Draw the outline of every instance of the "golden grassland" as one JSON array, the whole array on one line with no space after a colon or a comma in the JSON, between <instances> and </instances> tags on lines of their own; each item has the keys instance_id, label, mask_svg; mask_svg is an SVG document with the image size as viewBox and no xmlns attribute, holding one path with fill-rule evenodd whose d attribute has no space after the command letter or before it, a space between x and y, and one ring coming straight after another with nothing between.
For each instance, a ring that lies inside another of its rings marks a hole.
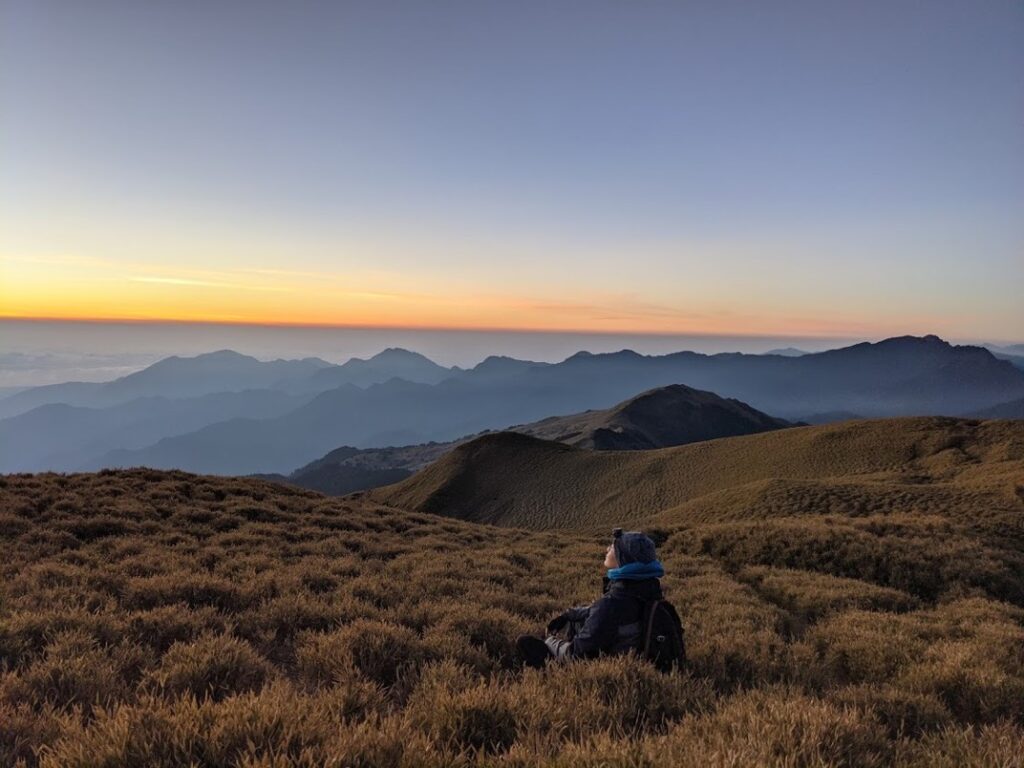
<instances>
[{"instance_id":1,"label":"golden grassland","mask_svg":"<svg viewBox=\"0 0 1024 768\"><path fill-rule=\"evenodd\" d=\"M598 591L606 536L590 531L529 531L475 524L353 499L333 499L264 482L144 470L0 477L0 766L446 766L450 765L715 766L1024 766L1024 477L1016 469L1019 427L990 424L958 444L971 461L951 461L943 436L891 437L863 467L881 477L752 479L735 491L711 483L704 506L665 506L650 527L668 571L664 586L686 624L690 662L685 672L664 676L633 657L576 663L539 672L516 667L511 644L518 632L537 632L562 607L591 600Z\"/></svg>"},{"instance_id":2,"label":"golden grassland","mask_svg":"<svg viewBox=\"0 0 1024 768\"><path fill-rule=\"evenodd\" d=\"M1020 510L1024 497L1024 421L977 421L948 418L926 417L855 421L811 427L801 427L649 451L590 451L510 433L488 435L461 445L423 471L398 484L369 492L369 498L405 509L438 513L470 520L539 529L611 526L623 521L720 519L724 516L771 516L795 514L794 502L813 515L850 497L853 505L881 511L947 507L950 500L963 501L969 512Z\"/></svg>"}]
</instances>

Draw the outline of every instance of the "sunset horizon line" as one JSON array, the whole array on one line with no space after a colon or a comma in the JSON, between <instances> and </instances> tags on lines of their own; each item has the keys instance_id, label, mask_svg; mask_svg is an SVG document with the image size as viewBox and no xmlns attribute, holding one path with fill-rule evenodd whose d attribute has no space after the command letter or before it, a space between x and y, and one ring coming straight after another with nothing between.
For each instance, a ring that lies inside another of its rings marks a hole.
<instances>
[{"instance_id":1,"label":"sunset horizon line","mask_svg":"<svg viewBox=\"0 0 1024 768\"><path fill-rule=\"evenodd\" d=\"M280 328L367 331L392 331L555 335L612 336L632 337L639 336L660 338L691 337L714 339L783 339L816 341L829 340L853 342L876 341L904 336L922 337L932 335L947 341L971 341L999 345L1020 343L1016 339L964 336L932 332L892 331L876 333L809 333L749 331L743 332L725 332L686 330L673 331L657 330L607 330L566 327L548 328L504 326L456 326L434 325L332 323L176 318L33 316L0 314L0 322L51 323L72 323L98 325L218 326L252 328Z\"/></svg>"}]
</instances>

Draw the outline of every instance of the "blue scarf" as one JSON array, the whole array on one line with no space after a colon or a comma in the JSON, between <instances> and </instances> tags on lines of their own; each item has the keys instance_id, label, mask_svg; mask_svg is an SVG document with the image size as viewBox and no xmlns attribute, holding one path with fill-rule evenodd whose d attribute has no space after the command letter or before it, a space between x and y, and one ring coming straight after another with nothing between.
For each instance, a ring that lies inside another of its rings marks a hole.
<instances>
[{"instance_id":1,"label":"blue scarf","mask_svg":"<svg viewBox=\"0 0 1024 768\"><path fill-rule=\"evenodd\" d=\"M607 571L607 577L611 580L640 580L652 578L660 578L664 576L665 572L663 567L659 560L655 560L647 563L633 562Z\"/></svg>"}]
</instances>

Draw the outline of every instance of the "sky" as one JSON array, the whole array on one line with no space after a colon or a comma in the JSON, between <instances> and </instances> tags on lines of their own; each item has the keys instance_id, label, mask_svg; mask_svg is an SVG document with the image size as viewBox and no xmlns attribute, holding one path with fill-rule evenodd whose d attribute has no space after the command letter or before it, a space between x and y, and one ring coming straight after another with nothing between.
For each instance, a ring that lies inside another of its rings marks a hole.
<instances>
[{"instance_id":1,"label":"sky","mask_svg":"<svg viewBox=\"0 0 1024 768\"><path fill-rule=\"evenodd\" d=\"M598 333L723 334L853 338L915 333L998 342L1024 342L1024 6L1010 1L618 2L346 2L0 0L0 318L169 320L368 327L568 330Z\"/></svg>"}]
</instances>

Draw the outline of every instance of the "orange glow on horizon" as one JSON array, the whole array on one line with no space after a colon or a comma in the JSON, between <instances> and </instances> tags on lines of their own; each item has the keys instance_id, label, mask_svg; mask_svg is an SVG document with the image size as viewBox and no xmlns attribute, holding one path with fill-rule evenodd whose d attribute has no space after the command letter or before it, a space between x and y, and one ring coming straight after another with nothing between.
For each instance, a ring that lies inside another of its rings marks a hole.
<instances>
[{"instance_id":1,"label":"orange glow on horizon","mask_svg":"<svg viewBox=\"0 0 1024 768\"><path fill-rule=\"evenodd\" d=\"M860 327L849 330L835 328L827 331L786 328L779 330L744 327L715 329L683 327L669 329L644 326L609 328L515 324L498 324L490 325L333 321L315 321L268 319L226 319L213 316L159 316L147 315L81 316L69 314L23 315L10 314L0 311L0 320L31 322L70 322L104 324L228 325L232 326L302 328L327 328L363 330L463 331L468 332L617 335L630 336L673 336L770 338L787 337L813 339L844 339L867 336L865 329ZM873 330L869 335L878 338L905 332L928 333L928 330Z\"/></svg>"},{"instance_id":2,"label":"orange glow on horizon","mask_svg":"<svg viewBox=\"0 0 1024 768\"><path fill-rule=\"evenodd\" d=\"M476 285L422 274L322 273L280 269L176 267L143 263L115 263L104 259L71 256L19 257L0 257L0 319L96 322L208 323L233 325L608 334L829 338L881 337L892 333L949 333L951 320L921 315L896 317L879 315L866 324L863 306L844 308L827 304L797 306L783 298L770 302L735 285L717 295L698 285L690 292L651 297L601 290L602 286L509 286L505 292L496 291L490 283Z\"/></svg>"}]
</instances>

